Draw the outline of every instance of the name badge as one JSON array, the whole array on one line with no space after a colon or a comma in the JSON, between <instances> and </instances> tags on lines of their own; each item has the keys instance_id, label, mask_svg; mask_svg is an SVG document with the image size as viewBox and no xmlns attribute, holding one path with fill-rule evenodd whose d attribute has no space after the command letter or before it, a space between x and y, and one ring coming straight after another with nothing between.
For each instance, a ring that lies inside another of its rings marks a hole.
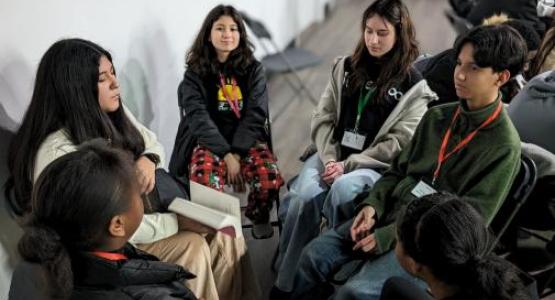
<instances>
[{"instance_id":1,"label":"name badge","mask_svg":"<svg viewBox=\"0 0 555 300\"><path fill-rule=\"evenodd\" d=\"M341 140L341 145L347 147L357 150L362 150L366 139L366 136L349 130L345 130L342 141Z\"/></svg>"},{"instance_id":2,"label":"name badge","mask_svg":"<svg viewBox=\"0 0 555 300\"><path fill-rule=\"evenodd\" d=\"M412 191L411 190L412 195L416 196L418 198L424 197L424 196L436 193L437 191L429 185L423 181L421 179L418 184L414 187Z\"/></svg>"}]
</instances>

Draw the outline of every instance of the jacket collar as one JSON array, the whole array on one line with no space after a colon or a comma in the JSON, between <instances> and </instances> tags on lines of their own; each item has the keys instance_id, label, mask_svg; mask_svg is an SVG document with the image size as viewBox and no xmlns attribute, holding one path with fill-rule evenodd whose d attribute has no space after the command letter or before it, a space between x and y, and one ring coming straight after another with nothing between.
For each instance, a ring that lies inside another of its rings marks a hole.
<instances>
[{"instance_id":1,"label":"jacket collar","mask_svg":"<svg viewBox=\"0 0 555 300\"><path fill-rule=\"evenodd\" d=\"M501 97L498 97L495 101L483 108L476 110L469 110L467 105L466 100L459 100L459 104L461 108L460 116L466 120L471 126L479 126L495 111L501 100Z\"/></svg>"},{"instance_id":2,"label":"jacket collar","mask_svg":"<svg viewBox=\"0 0 555 300\"><path fill-rule=\"evenodd\" d=\"M125 260L114 261L95 256L89 253L80 253L75 255L73 259L76 286L101 286L120 287L133 285L150 284L157 284L193 278L196 277L179 266L159 261L156 257L145 253L128 244L121 251L129 258Z\"/></svg>"}]
</instances>

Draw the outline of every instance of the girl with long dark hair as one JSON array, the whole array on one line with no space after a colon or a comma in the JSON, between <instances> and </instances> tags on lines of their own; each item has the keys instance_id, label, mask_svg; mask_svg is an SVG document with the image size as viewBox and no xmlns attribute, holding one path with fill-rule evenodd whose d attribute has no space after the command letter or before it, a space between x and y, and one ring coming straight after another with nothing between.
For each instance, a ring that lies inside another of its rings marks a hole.
<instances>
[{"instance_id":1,"label":"girl with long dark hair","mask_svg":"<svg viewBox=\"0 0 555 300\"><path fill-rule=\"evenodd\" d=\"M142 192L150 192L154 184L154 171L156 164L163 160L161 145L157 141L155 135L139 123L135 119L121 104L118 81L110 80L115 74L110 53L89 41L78 39L60 40L52 45L42 58L38 68L32 98L21 125L13 139L9 149L8 165L11 175L9 187L13 187L13 195L11 203L21 215L30 210L30 196L33 184L44 167L57 157L74 150L75 146L94 138L103 138L111 141L112 145L130 151L136 160L142 175ZM102 63L104 70L98 72Z\"/></svg>"},{"instance_id":2,"label":"girl with long dark hair","mask_svg":"<svg viewBox=\"0 0 555 300\"><path fill-rule=\"evenodd\" d=\"M434 299L496 299L500 300L519 299L529 299L517 274L514 266L490 252L493 239L481 215L465 200L446 193L438 193L411 201L397 220L397 242L395 253L401 265L405 270L426 282ZM415 286L408 285L398 277L385 284L382 299L431 299L426 295Z\"/></svg>"},{"instance_id":3,"label":"girl with long dark hair","mask_svg":"<svg viewBox=\"0 0 555 300\"><path fill-rule=\"evenodd\" d=\"M128 241L140 225L143 214L141 191L132 156L128 153L110 146L104 141L98 139L83 146L79 149L57 159L48 165L38 178L31 195L31 212L28 217L24 233L18 245L19 252L24 260L39 265L43 271L29 274L20 271L25 269L23 265L16 270L10 289L10 299L128 299L197 299L183 284L184 279L194 277L181 267L160 261L155 257L133 247ZM27 276L35 279L46 278L45 290L34 289L41 283L35 282L29 286L24 284L30 280Z\"/></svg>"},{"instance_id":4,"label":"girl with long dark hair","mask_svg":"<svg viewBox=\"0 0 555 300\"><path fill-rule=\"evenodd\" d=\"M534 77L542 73L553 70L555 69L555 27L551 27L546 33L537 52L530 62L530 66L526 74L525 74L527 79L530 80Z\"/></svg>"},{"instance_id":5,"label":"girl with long dark hair","mask_svg":"<svg viewBox=\"0 0 555 300\"><path fill-rule=\"evenodd\" d=\"M178 264L198 276L185 284L200 298L216 299L220 296L227 299L239 298L241 294L241 280L231 280L232 276L242 276L246 248L244 238L234 239L212 231L196 222L173 213L163 212L155 197L156 168L164 165L164 152L154 133L138 122L121 101L119 85L110 53L95 43L80 39L64 39L53 44L42 57L38 67L32 99L22 123L11 144L8 163L11 176L7 185L7 192L13 206L22 214L30 212L30 194L36 180L44 169L57 158L75 151L80 144L95 138L101 138L108 141L112 147L130 152L134 160L145 204L145 213L140 226L130 240L137 247L165 261ZM217 260L212 258L221 256L226 258Z\"/></svg>"},{"instance_id":6,"label":"girl with long dark hair","mask_svg":"<svg viewBox=\"0 0 555 300\"><path fill-rule=\"evenodd\" d=\"M262 65L254 58L251 44L248 39L243 19L237 10L231 6L218 5L209 12L186 58L187 69L178 90L179 102L183 116L177 135L170 165L170 173L185 180L189 179L221 191L225 184L233 185L237 190L243 190L245 182L249 184L250 190L246 215L254 224L253 235L258 238L265 238L273 234L272 228L268 225L269 211L283 181L276 163L276 159L269 148L270 138L267 128L268 123L268 101L266 81Z\"/></svg>"},{"instance_id":7,"label":"girl with long dark hair","mask_svg":"<svg viewBox=\"0 0 555 300\"><path fill-rule=\"evenodd\" d=\"M276 285L279 290L290 291L293 283L293 277L289 275L295 271L303 247L320 233L320 220L325 217L328 227L334 227L353 216L355 207L352 200L366 187L371 188L401 149L408 144L417 125L427 109L427 104L437 98L418 71L411 66L418 55L418 49L413 26L406 6L400 0L379 0L372 3L364 12L360 23L361 35L352 55L336 59L332 67L331 78L312 117L311 128L311 137L317 152L306 161L297 179L292 185L284 201L290 202L279 247L281 265Z\"/></svg>"}]
</instances>

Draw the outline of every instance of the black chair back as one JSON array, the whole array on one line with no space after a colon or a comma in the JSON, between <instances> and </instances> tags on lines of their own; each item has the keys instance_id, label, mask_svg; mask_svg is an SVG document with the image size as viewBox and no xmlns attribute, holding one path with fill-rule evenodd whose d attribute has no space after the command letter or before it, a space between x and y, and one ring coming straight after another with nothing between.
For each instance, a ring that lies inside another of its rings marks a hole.
<instances>
[{"instance_id":1,"label":"black chair back","mask_svg":"<svg viewBox=\"0 0 555 300\"><path fill-rule=\"evenodd\" d=\"M496 238L493 243L490 251L493 251L506 232L518 212L534 188L537 180L537 169L533 160L525 155L521 156L520 170L512 185L509 193L490 225L490 227L496 235Z\"/></svg>"},{"instance_id":2,"label":"black chair back","mask_svg":"<svg viewBox=\"0 0 555 300\"><path fill-rule=\"evenodd\" d=\"M473 26L468 20L459 16L455 13L453 11L447 10L446 12L445 10L445 15L457 33L459 35L463 34L470 30Z\"/></svg>"},{"instance_id":3,"label":"black chair back","mask_svg":"<svg viewBox=\"0 0 555 300\"><path fill-rule=\"evenodd\" d=\"M272 37L270 33L264 25L263 23L257 20L250 18L246 13L242 12L241 14L245 23L251 30L256 37L260 39L267 39L271 41Z\"/></svg>"}]
</instances>

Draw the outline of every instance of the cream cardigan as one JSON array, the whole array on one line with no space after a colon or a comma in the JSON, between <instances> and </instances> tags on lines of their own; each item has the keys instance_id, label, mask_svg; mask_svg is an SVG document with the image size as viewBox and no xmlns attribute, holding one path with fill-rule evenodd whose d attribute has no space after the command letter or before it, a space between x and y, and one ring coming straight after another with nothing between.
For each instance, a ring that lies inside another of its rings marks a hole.
<instances>
[{"instance_id":1,"label":"cream cardigan","mask_svg":"<svg viewBox=\"0 0 555 300\"><path fill-rule=\"evenodd\" d=\"M136 244L151 243L168 237L177 233L178 229L177 218L175 214L171 213L154 213L150 214L145 214L141 223L135 234L131 237L130 242ZM46 166L56 159L70 152L76 151L78 145L74 145L68 137L65 129L59 129L51 134L44 140L39 149L35 160L34 175L34 182ZM152 153L157 155L160 159L159 167L164 166L164 151L162 146L158 141L155 134L140 123L136 119L124 105L123 110L133 125L140 131L145 143L145 149L144 153Z\"/></svg>"}]
</instances>

